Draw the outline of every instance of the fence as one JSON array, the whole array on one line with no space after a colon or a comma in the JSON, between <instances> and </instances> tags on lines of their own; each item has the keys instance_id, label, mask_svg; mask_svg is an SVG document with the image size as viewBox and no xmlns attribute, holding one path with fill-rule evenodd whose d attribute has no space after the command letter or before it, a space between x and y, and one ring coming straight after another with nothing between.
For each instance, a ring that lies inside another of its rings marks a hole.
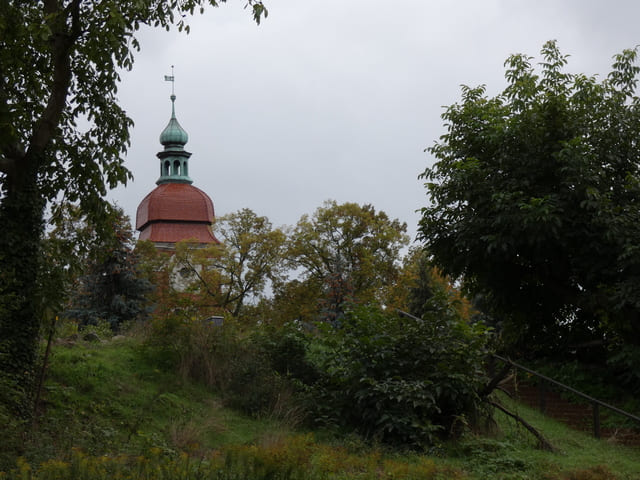
<instances>
[{"instance_id":1,"label":"fence","mask_svg":"<svg viewBox=\"0 0 640 480\"><path fill-rule=\"evenodd\" d=\"M570 392L585 400L591 404L593 413L593 433L596 438L601 438L600 415L600 407L607 409L625 417L635 421L640 427L640 417L624 411L614 406L592 397L571 387L535 371L530 369L499 355L493 354L492 357L508 364L517 369L521 370L539 378L541 380L538 384L539 400L539 404L540 410L544 413L546 409L546 384L552 384L562 389ZM418 320L422 320L417 317L401 310L395 309L399 315L409 317Z\"/></svg>"},{"instance_id":2,"label":"fence","mask_svg":"<svg viewBox=\"0 0 640 480\"><path fill-rule=\"evenodd\" d=\"M591 404L593 413L593 433L596 438L600 438L601 434L600 419L600 407L607 409L625 417L635 421L640 427L640 417L624 411L614 406L594 398L571 387L530 369L499 355L494 354L492 357L508 364L515 368L528 373L540 379L538 386L540 410L544 413L546 409L546 397L547 385L551 384L574 394Z\"/></svg>"}]
</instances>

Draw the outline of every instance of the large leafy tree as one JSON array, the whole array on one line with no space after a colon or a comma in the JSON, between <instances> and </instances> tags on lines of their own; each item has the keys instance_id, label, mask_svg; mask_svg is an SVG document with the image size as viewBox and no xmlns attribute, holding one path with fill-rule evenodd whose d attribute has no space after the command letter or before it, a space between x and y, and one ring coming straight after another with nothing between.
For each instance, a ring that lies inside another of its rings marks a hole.
<instances>
[{"instance_id":1,"label":"large leafy tree","mask_svg":"<svg viewBox=\"0 0 640 480\"><path fill-rule=\"evenodd\" d=\"M178 245L174 259L175 265L170 266L174 275L183 275L184 290L194 294L192 301L198 300L203 307L223 310L235 317L240 316L247 305L255 303L264 296L268 286L274 282L281 283L286 275L285 255L287 236L282 229L274 227L267 217L259 216L248 208L216 218L214 230L223 243L202 248L187 241Z\"/></svg>"},{"instance_id":2,"label":"large leafy tree","mask_svg":"<svg viewBox=\"0 0 640 480\"><path fill-rule=\"evenodd\" d=\"M637 80L636 50L627 50L615 56L611 73L604 80L564 71L567 59L552 41L544 44L539 70L526 55L512 55L506 62L507 89L492 99L486 96L484 87L463 87L462 100L445 110L446 133L428 150L438 161L423 173L431 204L423 209L419 230L427 250L445 273L462 280L507 327L504 332L511 345L528 351L550 346L556 351L590 341L616 338L637 343L640 338L640 288L638 283L640 270L640 102L635 93Z\"/></svg>"},{"instance_id":3,"label":"large leafy tree","mask_svg":"<svg viewBox=\"0 0 640 480\"><path fill-rule=\"evenodd\" d=\"M223 253L213 265L223 274L225 282L222 287L224 304L229 308L234 316L238 316L247 301L254 302L264 295L266 289L269 284L282 282L285 277L285 252L287 236L283 229L273 227L267 217L259 216L247 207L239 211L217 218L214 229L225 245Z\"/></svg>"},{"instance_id":4,"label":"large leafy tree","mask_svg":"<svg viewBox=\"0 0 640 480\"><path fill-rule=\"evenodd\" d=\"M36 303L39 248L44 205L64 195L68 201L79 201L83 211L99 219L104 207L103 197L107 188L128 181L130 174L123 164L132 122L117 103L116 94L119 71L131 68L138 43L134 35L142 24L167 28L176 22L178 29L188 29L184 17L207 4L217 5L217 0L141 0L122 2L111 0L41 0L37 1L1 0L0 5L0 223L3 227L0 239L0 399L14 411L26 411L24 402L34 361L39 319ZM266 13L260 0L249 0L256 22Z\"/></svg>"},{"instance_id":5,"label":"large leafy tree","mask_svg":"<svg viewBox=\"0 0 640 480\"><path fill-rule=\"evenodd\" d=\"M383 302L385 287L396 280L399 270L401 249L407 245L409 240L406 234L406 224L396 219L390 219L384 211L377 212L373 206L350 203L339 204L334 201L328 201L310 216L304 215L297 224L293 233L290 255L296 267L301 268L304 279L322 287L330 316L339 312L341 303L353 300L363 302Z\"/></svg>"}]
</instances>

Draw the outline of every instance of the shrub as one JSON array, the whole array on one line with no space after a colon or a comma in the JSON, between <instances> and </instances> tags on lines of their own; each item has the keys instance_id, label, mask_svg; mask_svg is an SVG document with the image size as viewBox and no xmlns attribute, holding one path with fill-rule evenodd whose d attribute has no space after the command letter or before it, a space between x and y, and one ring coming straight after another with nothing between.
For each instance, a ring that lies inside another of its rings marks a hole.
<instances>
[{"instance_id":1,"label":"shrub","mask_svg":"<svg viewBox=\"0 0 640 480\"><path fill-rule=\"evenodd\" d=\"M306 384L313 384L318 378L318 373L314 365L309 361L307 353L313 338L299 321L286 323L281 327L275 328L271 326L267 326L255 332L253 336L254 343L264 352L268 359L272 368L280 375L300 381Z\"/></svg>"},{"instance_id":2,"label":"shrub","mask_svg":"<svg viewBox=\"0 0 640 480\"><path fill-rule=\"evenodd\" d=\"M269 352L276 348L268 345L275 342L267 336L259 334L246 334L231 320L227 319L223 326L216 326L206 323L170 316L162 320L157 319L153 323L149 340L147 342L147 350L158 358L157 364L169 368L176 368L182 378L203 383L219 393L226 405L256 417L261 416L274 416L293 423L298 414L291 415L296 406L287 404L293 403L293 387L287 376L274 370Z\"/></svg>"},{"instance_id":3,"label":"shrub","mask_svg":"<svg viewBox=\"0 0 640 480\"><path fill-rule=\"evenodd\" d=\"M437 312L424 319L401 317L368 307L359 307L347 314L339 329L325 327L309 353L320 374L320 379L312 386L316 415L322 421L356 429L366 436L388 443L424 447L434 443L438 438L456 435L464 424L475 421L480 402L476 392L485 379L482 366L488 329L478 324L472 325L460 319L453 309Z\"/></svg>"},{"instance_id":4,"label":"shrub","mask_svg":"<svg viewBox=\"0 0 640 480\"><path fill-rule=\"evenodd\" d=\"M615 371L618 382L630 392L636 395L640 394L640 346L626 344L618 347L611 353L607 363Z\"/></svg>"},{"instance_id":5,"label":"shrub","mask_svg":"<svg viewBox=\"0 0 640 480\"><path fill-rule=\"evenodd\" d=\"M18 456L24 454L24 442L25 434L28 429L27 421L18 417L6 407L4 402L0 401L0 471L10 466ZM5 400L2 398L4 385L0 384L0 400ZM3 474L0 474L1 479Z\"/></svg>"}]
</instances>

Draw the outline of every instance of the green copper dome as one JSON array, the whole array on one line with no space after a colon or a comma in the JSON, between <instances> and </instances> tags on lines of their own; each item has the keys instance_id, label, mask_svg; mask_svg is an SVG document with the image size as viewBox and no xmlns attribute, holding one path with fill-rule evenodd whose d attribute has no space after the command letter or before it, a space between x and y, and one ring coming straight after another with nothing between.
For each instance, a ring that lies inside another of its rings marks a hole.
<instances>
[{"instance_id":1,"label":"green copper dome","mask_svg":"<svg viewBox=\"0 0 640 480\"><path fill-rule=\"evenodd\" d=\"M188 141L188 134L180 125L175 116L175 102L176 96L171 94L172 108L172 115L169 123L162 132L160 136L160 143L166 147L173 146L184 146Z\"/></svg>"},{"instance_id":2,"label":"green copper dome","mask_svg":"<svg viewBox=\"0 0 640 480\"><path fill-rule=\"evenodd\" d=\"M160 143L164 146L164 150L157 153L160 163L160 176L156 183L158 185L166 183L186 183L191 184L192 180L189 176L189 158L192 154L184 150L184 146L188 140L188 134L180 125L177 120L175 114L175 102L176 96L172 94L170 98L172 102L172 114L169 123L162 132L160 136Z\"/></svg>"}]
</instances>

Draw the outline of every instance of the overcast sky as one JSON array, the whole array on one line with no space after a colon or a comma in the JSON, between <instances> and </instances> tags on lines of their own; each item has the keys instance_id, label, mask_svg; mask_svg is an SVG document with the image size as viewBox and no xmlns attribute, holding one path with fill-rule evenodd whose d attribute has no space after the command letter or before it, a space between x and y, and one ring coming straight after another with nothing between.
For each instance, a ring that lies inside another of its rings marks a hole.
<instances>
[{"instance_id":1,"label":"overcast sky","mask_svg":"<svg viewBox=\"0 0 640 480\"><path fill-rule=\"evenodd\" d=\"M424 150L443 134L442 107L460 100L460 85L486 84L491 95L504 89L504 61L511 53L525 53L538 59L543 42L555 38L562 52L570 55L568 71L606 77L614 54L640 43L640 2L580 0L467 0L463 1L395 0L264 0L270 16L256 27L243 0L232 0L191 19L191 34L148 29L139 34L142 46L132 71L123 74L118 98L135 123L126 164L136 178L125 188L118 188L109 195L135 220L136 205L154 188L159 174L159 135L169 121L171 84L162 80L175 64L176 115L189 136L190 176L213 200L217 217L246 207L269 218L275 226L294 225L303 213L311 213L327 199L370 204L407 223L410 235L415 237L420 208L428 202L422 182L417 177L433 160Z\"/></svg>"}]
</instances>

